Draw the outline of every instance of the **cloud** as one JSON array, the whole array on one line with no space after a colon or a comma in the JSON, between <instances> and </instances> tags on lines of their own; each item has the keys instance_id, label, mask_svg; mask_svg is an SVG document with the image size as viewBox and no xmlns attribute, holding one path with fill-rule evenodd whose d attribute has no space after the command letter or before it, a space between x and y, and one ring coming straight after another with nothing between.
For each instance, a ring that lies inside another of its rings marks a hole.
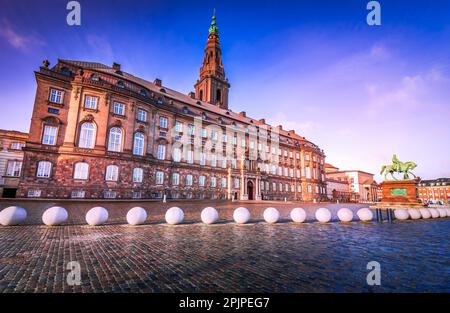
<instances>
[{"instance_id":1,"label":"cloud","mask_svg":"<svg viewBox=\"0 0 450 313\"><path fill-rule=\"evenodd\" d=\"M0 22L0 37L2 37L13 47L19 50L24 51L30 51L31 47L43 45L46 43L37 35L27 35L21 34L16 30L13 27L10 22L6 19L2 19Z\"/></svg>"},{"instance_id":2,"label":"cloud","mask_svg":"<svg viewBox=\"0 0 450 313\"><path fill-rule=\"evenodd\" d=\"M295 130L296 133L301 135L306 136L312 133L319 125L315 122L311 120L301 121L292 120L292 116L290 119L286 114L278 112L273 118L268 119L268 121L272 126L282 125L284 130Z\"/></svg>"},{"instance_id":3,"label":"cloud","mask_svg":"<svg viewBox=\"0 0 450 313\"><path fill-rule=\"evenodd\" d=\"M95 55L97 55L103 59L105 59L112 60L114 55L112 47L108 40L104 37L102 37L97 35L89 34L91 35L87 35L86 40L89 46Z\"/></svg>"}]
</instances>

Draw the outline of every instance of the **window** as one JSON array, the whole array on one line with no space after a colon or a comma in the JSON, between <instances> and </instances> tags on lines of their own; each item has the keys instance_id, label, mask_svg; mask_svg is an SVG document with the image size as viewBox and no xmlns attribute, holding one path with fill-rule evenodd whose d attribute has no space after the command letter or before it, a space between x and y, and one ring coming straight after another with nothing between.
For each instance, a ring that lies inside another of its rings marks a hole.
<instances>
[{"instance_id":1,"label":"window","mask_svg":"<svg viewBox=\"0 0 450 313\"><path fill-rule=\"evenodd\" d=\"M308 193L312 193L312 187L309 183L307 186L307 191Z\"/></svg>"},{"instance_id":2,"label":"window","mask_svg":"<svg viewBox=\"0 0 450 313\"><path fill-rule=\"evenodd\" d=\"M227 186L227 182L225 177L222 177L221 180L221 186L222 188L226 188Z\"/></svg>"},{"instance_id":3,"label":"window","mask_svg":"<svg viewBox=\"0 0 450 313\"><path fill-rule=\"evenodd\" d=\"M183 123L178 121L175 124L175 131L178 132L183 132Z\"/></svg>"},{"instance_id":4,"label":"window","mask_svg":"<svg viewBox=\"0 0 450 313\"><path fill-rule=\"evenodd\" d=\"M276 184L274 181L272 184L272 190L275 191L277 190L276 185Z\"/></svg>"},{"instance_id":5,"label":"window","mask_svg":"<svg viewBox=\"0 0 450 313\"><path fill-rule=\"evenodd\" d=\"M288 168L284 168L284 176L288 176L289 175L288 172L289 169Z\"/></svg>"},{"instance_id":6,"label":"window","mask_svg":"<svg viewBox=\"0 0 450 313\"><path fill-rule=\"evenodd\" d=\"M140 95L144 97L147 97L148 94L146 90L145 89L141 89L140 91Z\"/></svg>"},{"instance_id":7,"label":"window","mask_svg":"<svg viewBox=\"0 0 450 313\"><path fill-rule=\"evenodd\" d=\"M217 89L216 94L216 101L219 101L220 102L222 98L221 93L221 89Z\"/></svg>"},{"instance_id":8,"label":"window","mask_svg":"<svg viewBox=\"0 0 450 313\"><path fill-rule=\"evenodd\" d=\"M237 138L235 135L232 140L233 145L237 145Z\"/></svg>"},{"instance_id":9,"label":"window","mask_svg":"<svg viewBox=\"0 0 450 313\"><path fill-rule=\"evenodd\" d=\"M180 162L181 160L181 149L179 148L174 148L173 151L173 161L176 162Z\"/></svg>"},{"instance_id":10,"label":"window","mask_svg":"<svg viewBox=\"0 0 450 313\"><path fill-rule=\"evenodd\" d=\"M141 168L134 168L133 171L133 182L137 183L141 183L143 180L143 169Z\"/></svg>"},{"instance_id":11,"label":"window","mask_svg":"<svg viewBox=\"0 0 450 313\"><path fill-rule=\"evenodd\" d=\"M297 188L297 192L301 193L302 192L302 188L301 184L298 184Z\"/></svg>"},{"instance_id":12,"label":"window","mask_svg":"<svg viewBox=\"0 0 450 313\"><path fill-rule=\"evenodd\" d=\"M239 178L235 178L234 181L234 188L239 188L239 181L240 183Z\"/></svg>"},{"instance_id":13,"label":"window","mask_svg":"<svg viewBox=\"0 0 450 313\"><path fill-rule=\"evenodd\" d=\"M179 185L179 173L173 173L172 176L172 185L176 185L175 186Z\"/></svg>"},{"instance_id":14,"label":"window","mask_svg":"<svg viewBox=\"0 0 450 313\"><path fill-rule=\"evenodd\" d=\"M300 159L300 155L297 151L296 155L296 159Z\"/></svg>"},{"instance_id":15,"label":"window","mask_svg":"<svg viewBox=\"0 0 450 313\"><path fill-rule=\"evenodd\" d=\"M310 160L310 155L308 154L305 155L305 160L308 161Z\"/></svg>"},{"instance_id":16,"label":"window","mask_svg":"<svg viewBox=\"0 0 450 313\"><path fill-rule=\"evenodd\" d=\"M118 179L118 166L114 165L108 165L106 169L106 175L105 180L110 181L117 181Z\"/></svg>"},{"instance_id":17,"label":"window","mask_svg":"<svg viewBox=\"0 0 450 313\"><path fill-rule=\"evenodd\" d=\"M159 145L158 146L157 155L157 159L162 160L166 159L165 158L165 154L166 146L161 144Z\"/></svg>"},{"instance_id":18,"label":"window","mask_svg":"<svg viewBox=\"0 0 450 313\"><path fill-rule=\"evenodd\" d=\"M21 161L8 161L6 176L19 177L20 175L22 163Z\"/></svg>"},{"instance_id":19,"label":"window","mask_svg":"<svg viewBox=\"0 0 450 313\"><path fill-rule=\"evenodd\" d=\"M97 103L98 97L88 96L86 94L85 99L84 107L88 109L96 109L97 107Z\"/></svg>"},{"instance_id":20,"label":"window","mask_svg":"<svg viewBox=\"0 0 450 313\"><path fill-rule=\"evenodd\" d=\"M195 129L194 125L190 124L188 126L188 135L193 136L195 133Z\"/></svg>"},{"instance_id":21,"label":"window","mask_svg":"<svg viewBox=\"0 0 450 313\"><path fill-rule=\"evenodd\" d=\"M232 168L235 169L237 168L237 160L235 159L233 159L231 160L232 164Z\"/></svg>"},{"instance_id":22,"label":"window","mask_svg":"<svg viewBox=\"0 0 450 313\"><path fill-rule=\"evenodd\" d=\"M284 157L287 157L288 155L288 151L286 150L284 150Z\"/></svg>"},{"instance_id":23,"label":"window","mask_svg":"<svg viewBox=\"0 0 450 313\"><path fill-rule=\"evenodd\" d=\"M221 166L222 168L226 168L227 164L227 161L226 156L222 156L221 162Z\"/></svg>"},{"instance_id":24,"label":"window","mask_svg":"<svg viewBox=\"0 0 450 313\"><path fill-rule=\"evenodd\" d=\"M111 151L119 152L121 151L122 135L122 131L121 129L117 127L114 127L110 129L109 139L108 146L108 150Z\"/></svg>"},{"instance_id":25,"label":"window","mask_svg":"<svg viewBox=\"0 0 450 313\"><path fill-rule=\"evenodd\" d=\"M124 115L124 104L119 102L114 102L113 110L114 114L120 115Z\"/></svg>"},{"instance_id":26,"label":"window","mask_svg":"<svg viewBox=\"0 0 450 313\"><path fill-rule=\"evenodd\" d=\"M278 167L278 175L281 176L282 176L282 167Z\"/></svg>"},{"instance_id":27,"label":"window","mask_svg":"<svg viewBox=\"0 0 450 313\"><path fill-rule=\"evenodd\" d=\"M56 143L57 132L58 128L56 126L52 126L46 125L45 124L43 134L42 143L48 145L55 145Z\"/></svg>"},{"instance_id":28,"label":"window","mask_svg":"<svg viewBox=\"0 0 450 313\"><path fill-rule=\"evenodd\" d=\"M24 147L24 143L20 142L12 142L11 145L11 149L16 150L20 150Z\"/></svg>"},{"instance_id":29,"label":"window","mask_svg":"<svg viewBox=\"0 0 450 313\"><path fill-rule=\"evenodd\" d=\"M254 148L254 142L252 141L250 141L249 146L249 147L252 151Z\"/></svg>"},{"instance_id":30,"label":"window","mask_svg":"<svg viewBox=\"0 0 450 313\"><path fill-rule=\"evenodd\" d=\"M139 121L146 122L147 120L147 111L146 111L142 109L138 109L137 114L137 118Z\"/></svg>"},{"instance_id":31,"label":"window","mask_svg":"<svg viewBox=\"0 0 450 313\"><path fill-rule=\"evenodd\" d=\"M205 176L199 176L199 186L202 187L205 185Z\"/></svg>"},{"instance_id":32,"label":"window","mask_svg":"<svg viewBox=\"0 0 450 313\"><path fill-rule=\"evenodd\" d=\"M226 134L222 134L221 138L223 139L221 139L223 143L226 143L227 141L227 135Z\"/></svg>"},{"instance_id":33,"label":"window","mask_svg":"<svg viewBox=\"0 0 450 313\"><path fill-rule=\"evenodd\" d=\"M159 185L163 184L164 180L164 172L160 171L157 171L155 175L155 183Z\"/></svg>"},{"instance_id":34,"label":"window","mask_svg":"<svg viewBox=\"0 0 450 313\"><path fill-rule=\"evenodd\" d=\"M189 150L187 154L187 163L192 164L193 162L193 151L191 150Z\"/></svg>"},{"instance_id":35,"label":"window","mask_svg":"<svg viewBox=\"0 0 450 313\"><path fill-rule=\"evenodd\" d=\"M241 147L244 148L245 148L246 145L245 140L246 139L241 139Z\"/></svg>"},{"instance_id":36,"label":"window","mask_svg":"<svg viewBox=\"0 0 450 313\"><path fill-rule=\"evenodd\" d=\"M211 157L211 165L212 167L216 167L217 165L217 156L214 154L212 154Z\"/></svg>"},{"instance_id":37,"label":"window","mask_svg":"<svg viewBox=\"0 0 450 313\"><path fill-rule=\"evenodd\" d=\"M133 154L136 155L140 155L140 156L144 155L144 134L140 132L136 132L134 136L133 150Z\"/></svg>"},{"instance_id":38,"label":"window","mask_svg":"<svg viewBox=\"0 0 450 313\"><path fill-rule=\"evenodd\" d=\"M211 139L215 141L217 141L218 137L218 135L217 131L213 130L211 132Z\"/></svg>"},{"instance_id":39,"label":"window","mask_svg":"<svg viewBox=\"0 0 450 313\"><path fill-rule=\"evenodd\" d=\"M186 186L192 186L193 182L193 176L191 174L187 174L189 175L186 175L186 183L185 181Z\"/></svg>"},{"instance_id":40,"label":"window","mask_svg":"<svg viewBox=\"0 0 450 313\"><path fill-rule=\"evenodd\" d=\"M96 136L96 129L94 124L92 123L86 122L81 125L79 143L79 147L84 148L94 148L95 144Z\"/></svg>"},{"instance_id":41,"label":"window","mask_svg":"<svg viewBox=\"0 0 450 313\"><path fill-rule=\"evenodd\" d=\"M206 158L205 153L201 152L200 155L200 165L204 165L202 166L206 165Z\"/></svg>"},{"instance_id":42,"label":"window","mask_svg":"<svg viewBox=\"0 0 450 313\"><path fill-rule=\"evenodd\" d=\"M168 119L165 117L160 117L159 122L159 126L160 128L164 128L167 129L168 127Z\"/></svg>"},{"instance_id":43,"label":"window","mask_svg":"<svg viewBox=\"0 0 450 313\"><path fill-rule=\"evenodd\" d=\"M216 182L216 177L211 177L210 180L210 186L213 188L215 188L217 183Z\"/></svg>"},{"instance_id":44,"label":"window","mask_svg":"<svg viewBox=\"0 0 450 313\"><path fill-rule=\"evenodd\" d=\"M60 90L55 89L51 88L50 91L49 101L53 103L61 104L62 102L62 98L63 92Z\"/></svg>"},{"instance_id":45,"label":"window","mask_svg":"<svg viewBox=\"0 0 450 313\"><path fill-rule=\"evenodd\" d=\"M36 176L42 178L49 178L51 174L52 164L51 162L47 161L39 161L38 164L37 172Z\"/></svg>"},{"instance_id":46,"label":"window","mask_svg":"<svg viewBox=\"0 0 450 313\"><path fill-rule=\"evenodd\" d=\"M298 168L296 171L296 177L300 178L300 171Z\"/></svg>"},{"instance_id":47,"label":"window","mask_svg":"<svg viewBox=\"0 0 450 313\"><path fill-rule=\"evenodd\" d=\"M74 169L74 174L73 178L76 179L82 179L84 180L88 179L89 166L87 163L83 162L78 162L80 163L76 163Z\"/></svg>"},{"instance_id":48,"label":"window","mask_svg":"<svg viewBox=\"0 0 450 313\"><path fill-rule=\"evenodd\" d=\"M282 193L283 189L283 184L281 183L279 183L279 191L281 191Z\"/></svg>"},{"instance_id":49,"label":"window","mask_svg":"<svg viewBox=\"0 0 450 313\"><path fill-rule=\"evenodd\" d=\"M305 168L305 174L306 178L310 179L311 177L310 167L308 166L306 167Z\"/></svg>"},{"instance_id":50,"label":"window","mask_svg":"<svg viewBox=\"0 0 450 313\"><path fill-rule=\"evenodd\" d=\"M201 131L201 136L202 138L206 138L207 137L207 133L205 128L202 128Z\"/></svg>"}]
</instances>

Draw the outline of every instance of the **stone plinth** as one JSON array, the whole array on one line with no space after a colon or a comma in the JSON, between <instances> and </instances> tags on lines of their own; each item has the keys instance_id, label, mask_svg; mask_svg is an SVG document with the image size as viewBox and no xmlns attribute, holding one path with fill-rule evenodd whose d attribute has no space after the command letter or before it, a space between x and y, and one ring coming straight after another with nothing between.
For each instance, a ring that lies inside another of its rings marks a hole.
<instances>
[{"instance_id":1,"label":"stone plinth","mask_svg":"<svg viewBox=\"0 0 450 313\"><path fill-rule=\"evenodd\" d=\"M382 201L373 207L380 208L408 208L423 207L423 205L419 202L418 198L416 184L417 186L417 180L400 180L396 181L385 181L381 183L382 195Z\"/></svg>"}]
</instances>

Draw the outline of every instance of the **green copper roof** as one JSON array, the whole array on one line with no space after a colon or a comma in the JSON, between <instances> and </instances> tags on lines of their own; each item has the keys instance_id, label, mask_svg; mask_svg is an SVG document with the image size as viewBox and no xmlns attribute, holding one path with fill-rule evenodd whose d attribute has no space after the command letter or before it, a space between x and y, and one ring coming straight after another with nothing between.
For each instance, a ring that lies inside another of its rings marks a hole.
<instances>
[{"instance_id":1,"label":"green copper roof","mask_svg":"<svg viewBox=\"0 0 450 313\"><path fill-rule=\"evenodd\" d=\"M218 34L218 30L219 30L216 24L216 19L215 8L213 13L211 25L209 29L209 34L214 33Z\"/></svg>"}]
</instances>

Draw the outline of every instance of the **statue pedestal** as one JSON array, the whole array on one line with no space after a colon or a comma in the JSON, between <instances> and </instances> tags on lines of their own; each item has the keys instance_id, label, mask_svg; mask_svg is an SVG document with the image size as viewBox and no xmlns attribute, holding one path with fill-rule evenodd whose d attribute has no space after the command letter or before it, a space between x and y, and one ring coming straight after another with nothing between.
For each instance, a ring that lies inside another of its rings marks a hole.
<instances>
[{"instance_id":1,"label":"statue pedestal","mask_svg":"<svg viewBox=\"0 0 450 313\"><path fill-rule=\"evenodd\" d=\"M411 180L385 181L380 184L382 191L382 202L374 206L380 208L406 208L423 207L423 205L419 202L417 192L417 186L418 181L416 178L415 180Z\"/></svg>"}]
</instances>

